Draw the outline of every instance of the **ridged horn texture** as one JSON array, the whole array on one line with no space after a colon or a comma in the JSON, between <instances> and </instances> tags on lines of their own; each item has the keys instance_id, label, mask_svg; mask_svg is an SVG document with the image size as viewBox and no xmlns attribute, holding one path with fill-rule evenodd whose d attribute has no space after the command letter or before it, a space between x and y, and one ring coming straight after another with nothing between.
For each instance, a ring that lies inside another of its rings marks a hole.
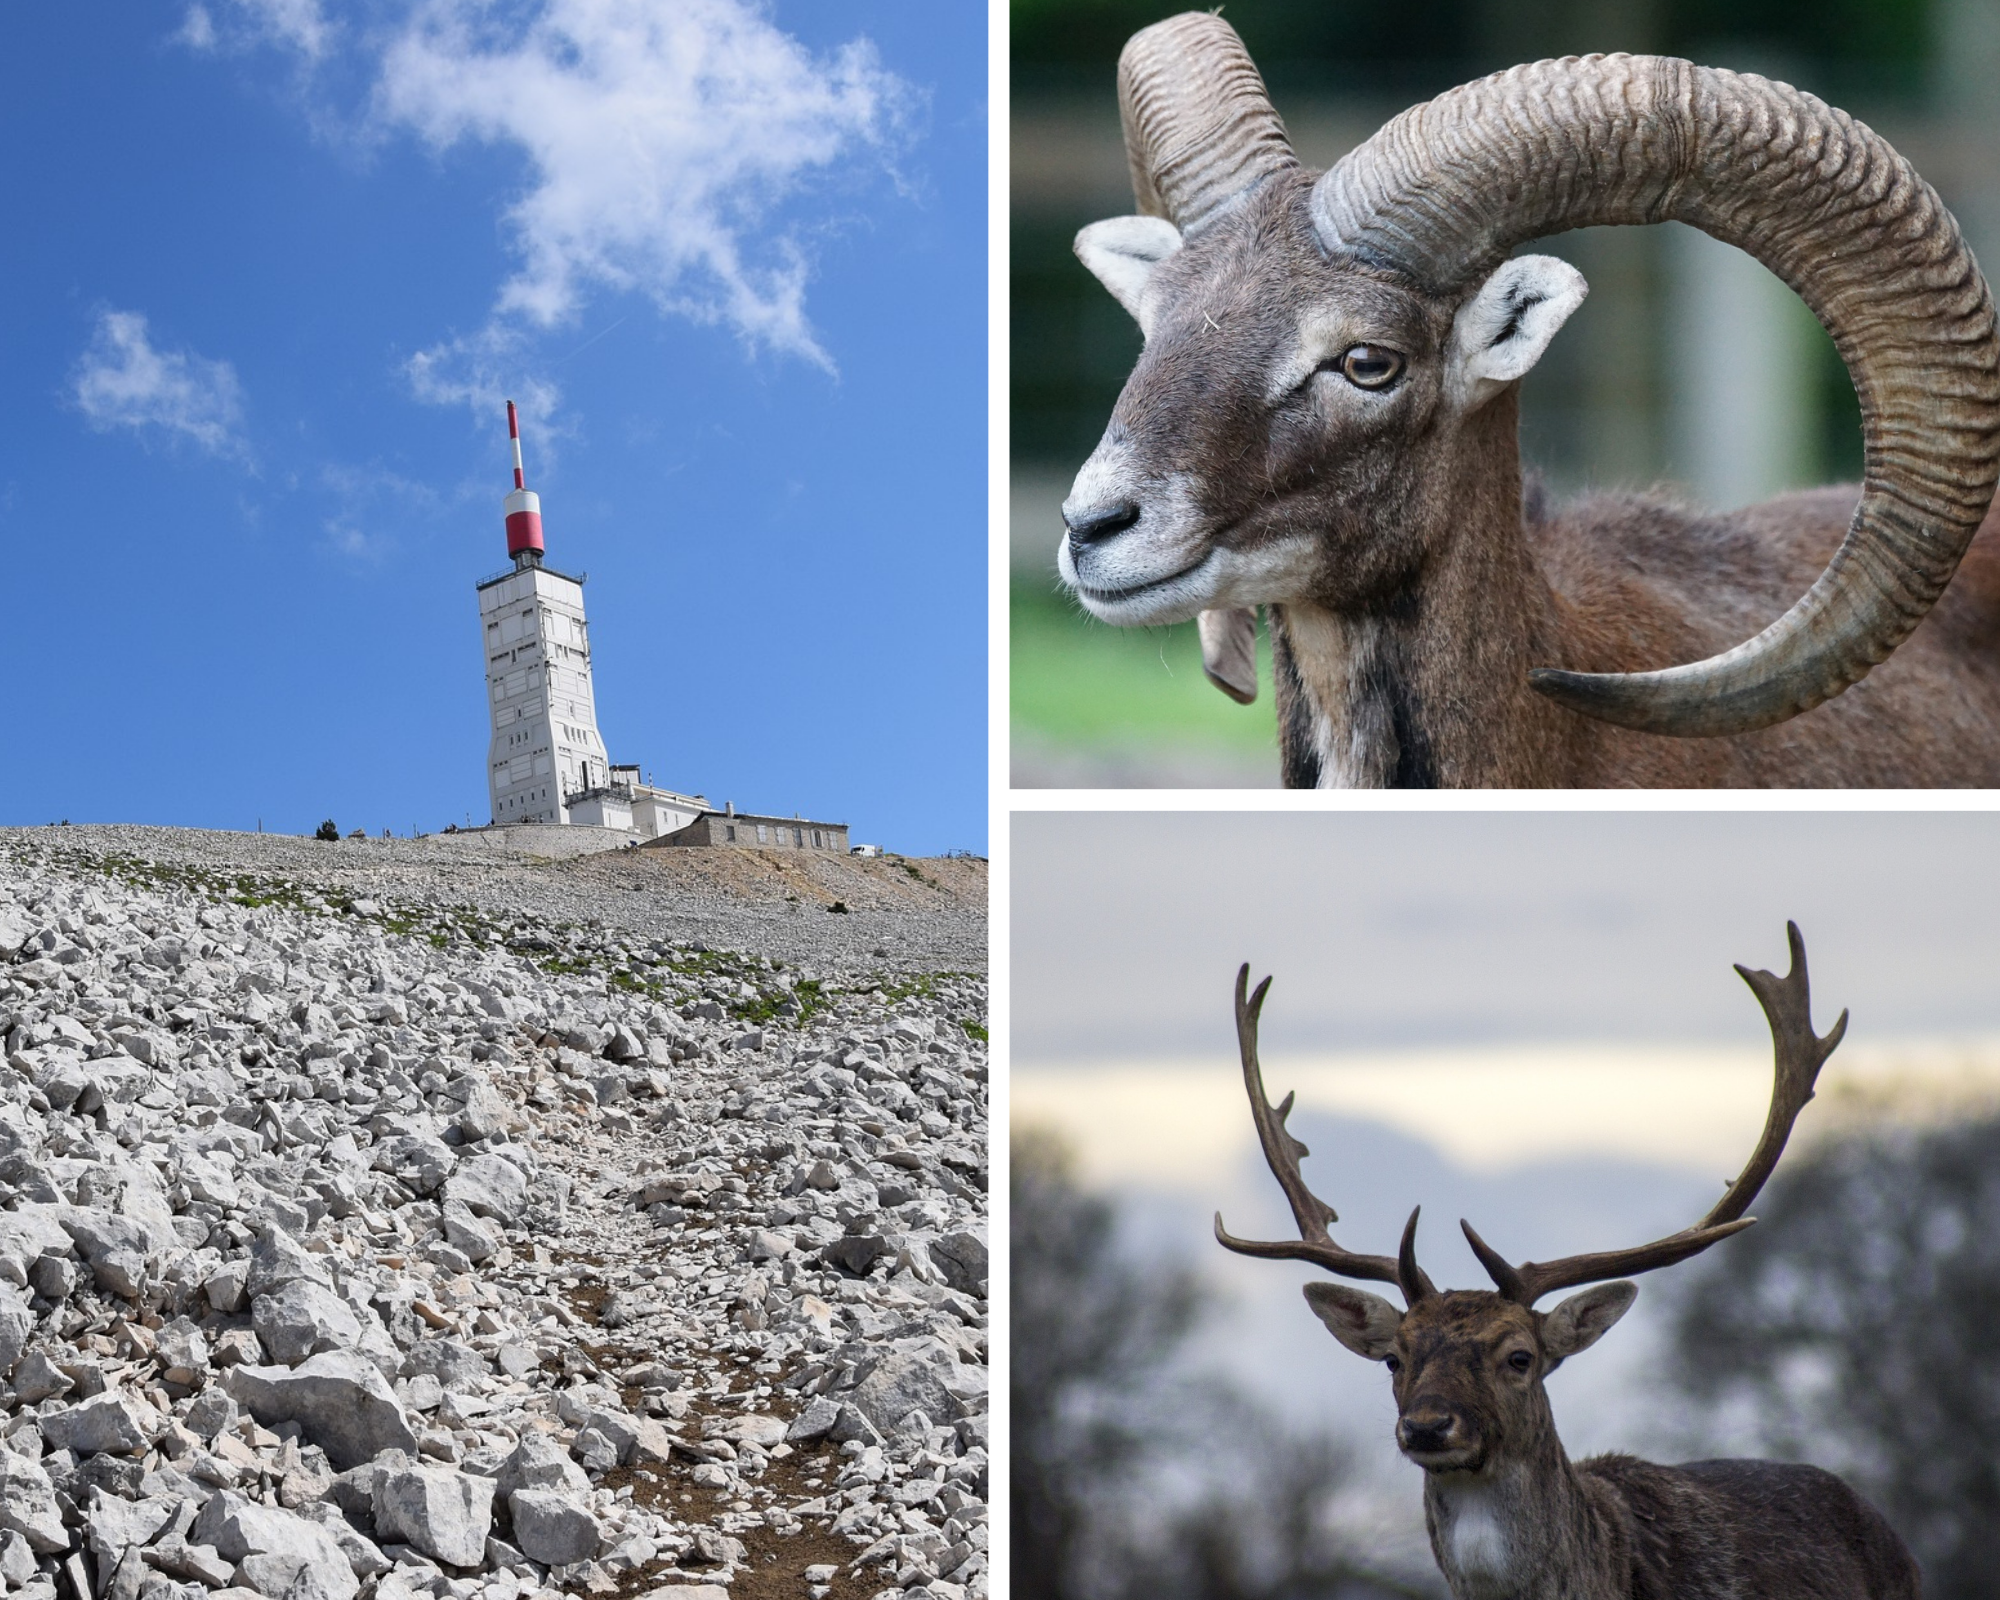
<instances>
[{"instance_id":1,"label":"ridged horn texture","mask_svg":"<svg viewBox=\"0 0 2000 1600\"><path fill-rule=\"evenodd\" d=\"M1817 582L1783 616L1745 644L1701 662L1638 674L1589 674L1537 668L1533 686L1575 711L1638 730L1681 736L1730 735L1774 724L1827 700L1859 680L1915 628L1949 580L1991 501L2000 464L2000 347L1989 290L1941 199L1883 139L1851 117L1788 85L1663 57L1609 55L1536 62L1466 85L1401 114L1316 181L1313 220L1328 251L1401 272L1436 293L1458 293L1481 279L1519 243L1583 226L1684 221L1752 254L1799 294L1833 335L1861 398L1866 466L1864 492L1843 543Z\"/></svg>"},{"instance_id":2,"label":"ridged horn texture","mask_svg":"<svg viewBox=\"0 0 2000 1600\"><path fill-rule=\"evenodd\" d=\"M1299 164L1260 75L1233 28L1216 15L1186 12L1145 28L1128 40L1119 60L1119 104L1135 199L1142 213L1167 218L1185 234L1196 233L1270 174Z\"/></svg>"}]
</instances>

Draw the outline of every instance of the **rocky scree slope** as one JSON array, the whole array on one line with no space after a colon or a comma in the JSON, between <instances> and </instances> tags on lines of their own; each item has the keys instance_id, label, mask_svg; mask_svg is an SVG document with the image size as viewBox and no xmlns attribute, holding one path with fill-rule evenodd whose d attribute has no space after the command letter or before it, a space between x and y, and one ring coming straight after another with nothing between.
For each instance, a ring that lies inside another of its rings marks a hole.
<instances>
[{"instance_id":1,"label":"rocky scree slope","mask_svg":"<svg viewBox=\"0 0 2000 1600\"><path fill-rule=\"evenodd\" d=\"M504 914L490 879L478 910L434 890L395 898L227 866L206 834L199 861L140 856L52 828L0 837L0 1582L24 1600L384 1600L662 1592L674 1600L974 1597L986 1592L986 983L970 972L830 976L681 939Z\"/></svg>"}]
</instances>

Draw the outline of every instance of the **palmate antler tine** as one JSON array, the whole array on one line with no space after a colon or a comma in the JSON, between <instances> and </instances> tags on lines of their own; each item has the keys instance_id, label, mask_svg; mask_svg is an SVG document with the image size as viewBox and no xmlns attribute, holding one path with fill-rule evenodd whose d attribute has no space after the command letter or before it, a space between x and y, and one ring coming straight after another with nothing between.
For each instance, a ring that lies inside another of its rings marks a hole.
<instances>
[{"instance_id":1,"label":"palmate antler tine","mask_svg":"<svg viewBox=\"0 0 2000 1600\"><path fill-rule=\"evenodd\" d=\"M1772 1032L1774 1053L1774 1085L1767 1120L1758 1143L1744 1169L1698 1226L1706 1228L1741 1218L1775 1168L1797 1117L1814 1095L1817 1073L1844 1037L1849 1013L1844 1009L1826 1036L1816 1036L1811 1023L1808 969L1802 937L1795 923L1787 922L1791 968L1783 978L1738 964L1735 968L1761 1004Z\"/></svg>"},{"instance_id":2,"label":"palmate antler tine","mask_svg":"<svg viewBox=\"0 0 2000 1600\"><path fill-rule=\"evenodd\" d=\"M1398 1284L1411 1304L1436 1291L1414 1260L1415 1213L1405 1233L1403 1254L1414 1273L1414 1281L1399 1269L1398 1258L1347 1252L1332 1241L1327 1224L1339 1220L1333 1208L1311 1192L1301 1175L1300 1160L1310 1152L1285 1126L1296 1096L1288 1093L1281 1105L1272 1107L1265 1092L1257 1051L1257 1028L1262 1004L1271 982L1268 977L1251 993L1248 986L1249 964L1239 969L1235 991L1236 1022L1245 1083L1258 1136L1268 1165L1290 1203L1301 1238L1297 1241L1252 1241L1229 1235L1218 1211L1214 1225L1217 1242L1236 1253L1263 1258L1305 1260L1345 1277Z\"/></svg>"},{"instance_id":3,"label":"palmate antler tine","mask_svg":"<svg viewBox=\"0 0 2000 1600\"><path fill-rule=\"evenodd\" d=\"M1806 952L1796 923L1787 923L1791 968L1782 979L1765 971L1736 967L1763 1007L1774 1039L1774 1084L1765 1127L1748 1163L1717 1204L1694 1226L1644 1246L1513 1266L1484 1242L1466 1221L1460 1222L1469 1242L1503 1296L1527 1306L1554 1290L1636 1274L1675 1264L1752 1225L1755 1219L1743 1215L1775 1168L1799 1113L1813 1096L1817 1073L1845 1035L1846 1010L1824 1038L1812 1029Z\"/></svg>"}]
</instances>

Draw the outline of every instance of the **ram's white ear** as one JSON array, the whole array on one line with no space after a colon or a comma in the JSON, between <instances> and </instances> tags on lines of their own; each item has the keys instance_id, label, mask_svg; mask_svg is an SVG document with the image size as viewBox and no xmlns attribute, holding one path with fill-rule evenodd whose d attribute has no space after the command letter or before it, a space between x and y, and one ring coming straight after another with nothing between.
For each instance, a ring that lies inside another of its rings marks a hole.
<instances>
[{"instance_id":1,"label":"ram's white ear","mask_svg":"<svg viewBox=\"0 0 2000 1600\"><path fill-rule=\"evenodd\" d=\"M1125 216L1100 221L1081 229L1074 243L1075 254L1140 324L1143 332L1147 331L1142 306L1144 290L1156 267L1181 247L1181 233L1163 218L1146 216Z\"/></svg>"},{"instance_id":2,"label":"ram's white ear","mask_svg":"<svg viewBox=\"0 0 2000 1600\"><path fill-rule=\"evenodd\" d=\"M1451 388L1463 410L1476 410L1532 369L1562 326L1588 295L1588 286L1580 272L1568 263L1549 256L1530 255L1503 262L1459 311L1454 322L1451 351Z\"/></svg>"},{"instance_id":3,"label":"ram's white ear","mask_svg":"<svg viewBox=\"0 0 2000 1600\"><path fill-rule=\"evenodd\" d=\"M1386 1299L1341 1283L1320 1281L1307 1284L1303 1291L1312 1309L1338 1341L1353 1352L1373 1361L1387 1358L1404 1314Z\"/></svg>"}]
</instances>

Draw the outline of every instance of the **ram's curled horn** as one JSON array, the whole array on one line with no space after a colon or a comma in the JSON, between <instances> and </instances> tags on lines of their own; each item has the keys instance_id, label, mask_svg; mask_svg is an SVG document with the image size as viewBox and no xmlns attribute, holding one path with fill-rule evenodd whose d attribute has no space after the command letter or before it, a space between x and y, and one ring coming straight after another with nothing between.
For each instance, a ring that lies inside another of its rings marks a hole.
<instances>
[{"instance_id":1,"label":"ram's curled horn","mask_svg":"<svg viewBox=\"0 0 2000 1600\"><path fill-rule=\"evenodd\" d=\"M1299 165L1260 75L1234 30L1217 15L1186 12L1135 33L1120 55L1118 74L1120 112L1135 198L1142 213L1168 218L1184 235L1196 233L1272 173Z\"/></svg>"},{"instance_id":2,"label":"ram's curled horn","mask_svg":"<svg viewBox=\"0 0 2000 1600\"><path fill-rule=\"evenodd\" d=\"M1788 85L1668 58L1616 55L1540 61L1464 86L1399 115L1315 183L1314 226L1330 252L1394 270L1446 295L1471 289L1519 243L1579 227L1681 220L1748 251L1798 293L1833 335L1861 398L1866 487L1840 549L1807 594L1753 640L1705 661L1632 675L1537 670L1534 686L1574 710L1635 729L1671 735L1729 735L1774 724L1837 695L1879 663L1915 628L1948 582L1990 503L2000 465L2000 346L1989 290L1941 199L1883 139L1849 116Z\"/></svg>"}]
</instances>

